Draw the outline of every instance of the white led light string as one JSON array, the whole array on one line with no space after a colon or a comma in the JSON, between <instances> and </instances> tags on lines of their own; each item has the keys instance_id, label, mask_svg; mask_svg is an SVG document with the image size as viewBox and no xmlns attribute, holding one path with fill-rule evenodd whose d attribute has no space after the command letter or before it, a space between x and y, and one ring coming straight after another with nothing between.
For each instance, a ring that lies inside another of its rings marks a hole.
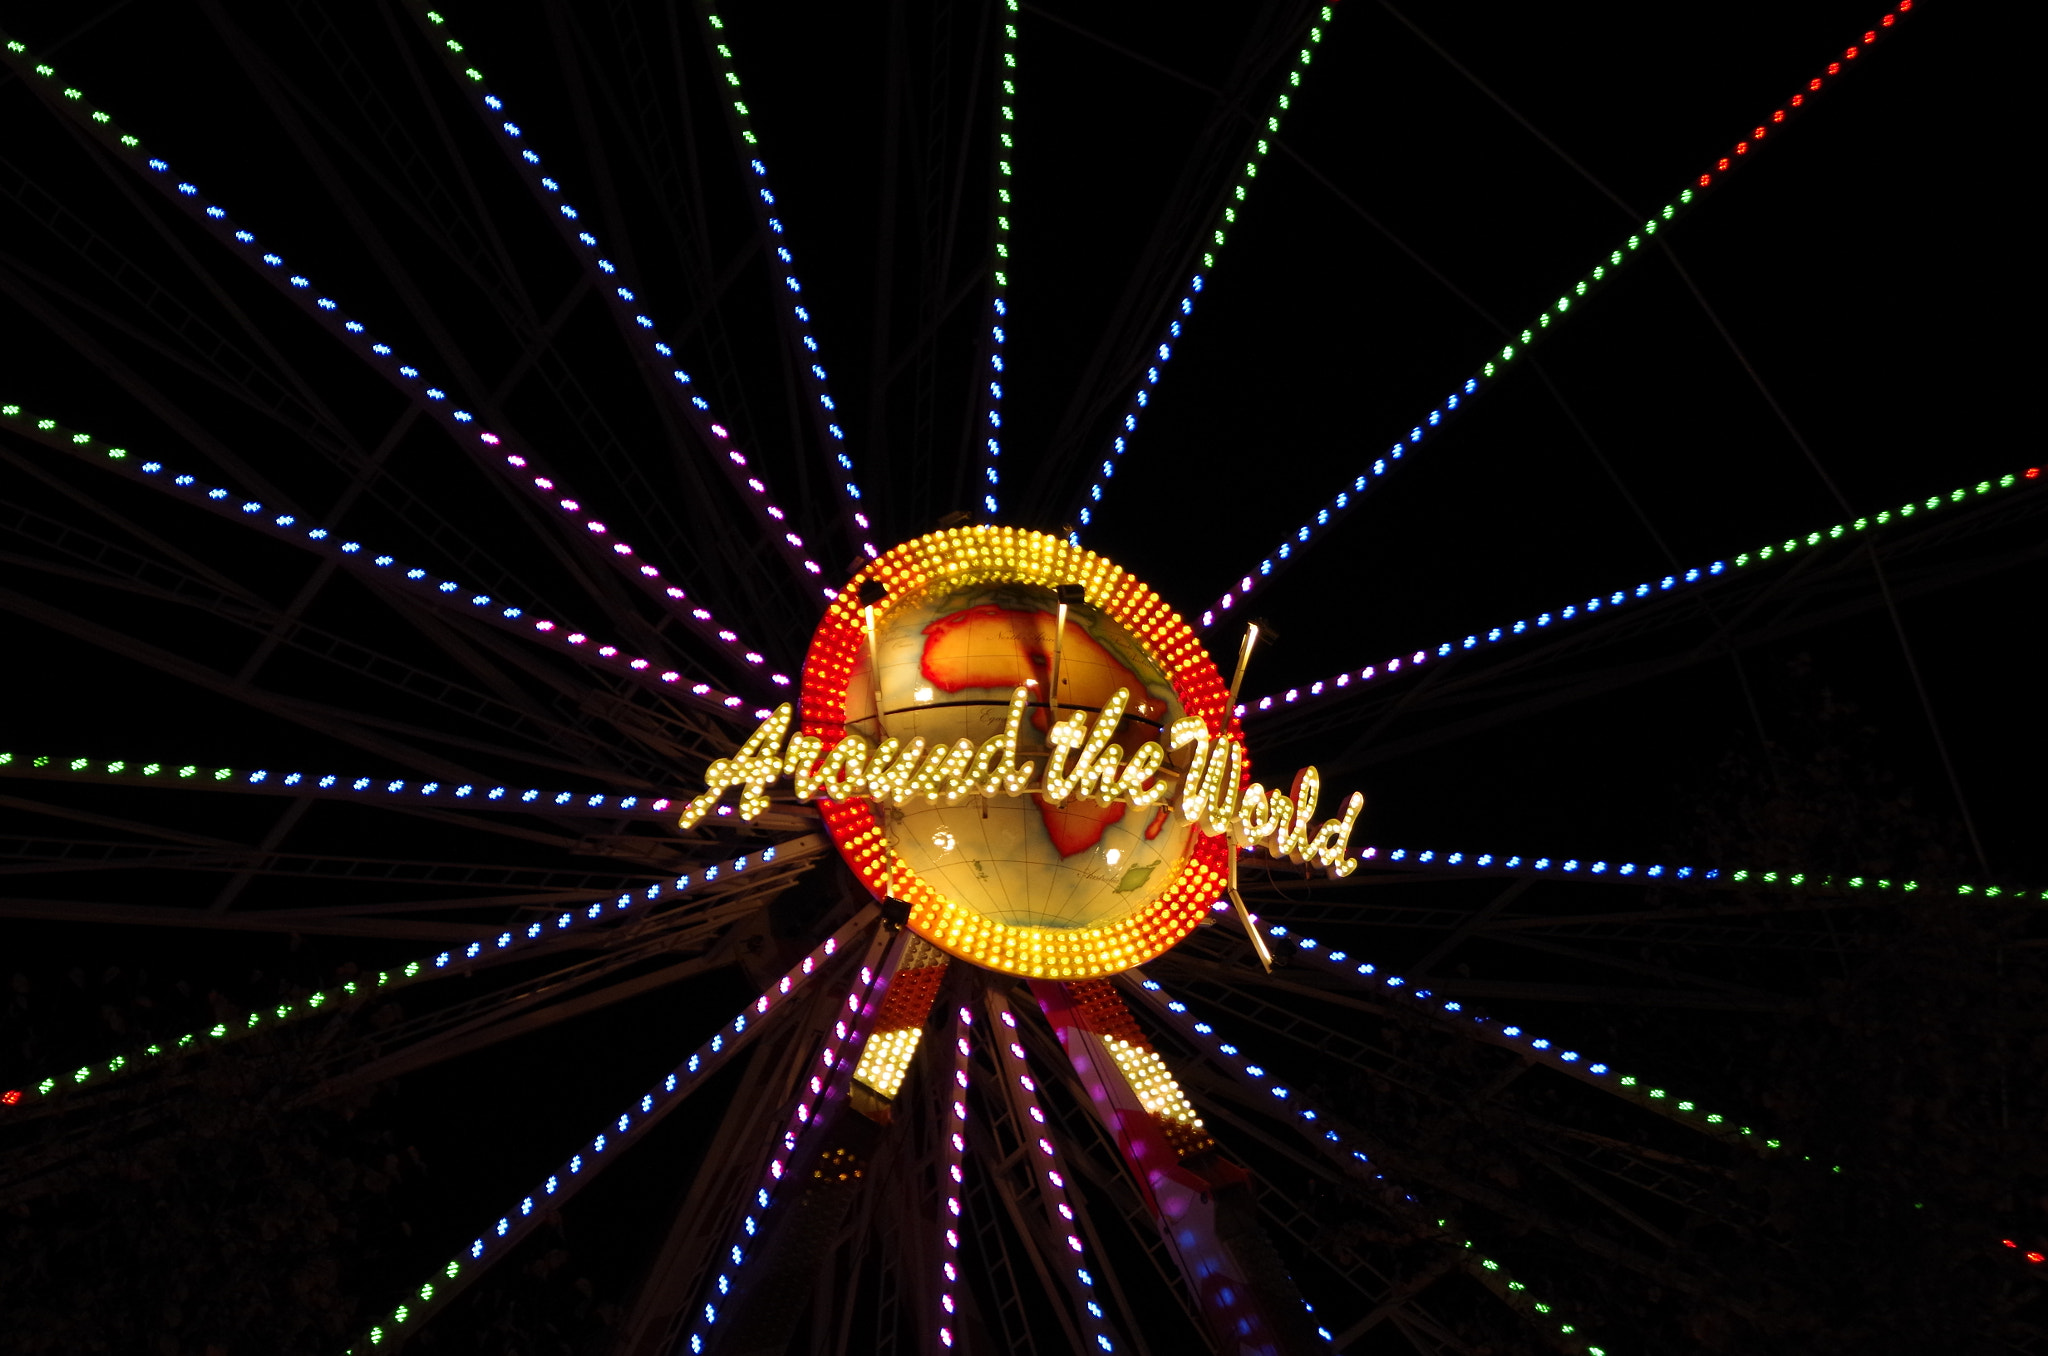
<instances>
[{"instance_id":1,"label":"white led light string","mask_svg":"<svg viewBox=\"0 0 2048 1356\"><path fill-rule=\"evenodd\" d=\"M267 1031L357 998L450 973L466 973L478 966L517 958L544 947L565 934L649 913L655 904L676 899L697 888L775 863L822 853L829 844L823 835L806 835L660 882L567 908L549 922L535 921L503 930L495 937L458 946L340 985L335 993L315 992L303 999L257 1009L239 1023L220 1022L205 1031L189 1033L97 1065L85 1065L46 1077L23 1088L0 1089L0 1116L11 1106L31 1104L85 1085L101 1086L113 1075L147 1065L153 1059L213 1046L259 1029Z\"/></svg>"},{"instance_id":2,"label":"white led light string","mask_svg":"<svg viewBox=\"0 0 2048 1356\"><path fill-rule=\"evenodd\" d=\"M978 403L981 414L974 427L982 443L980 459L983 509L990 520L999 512L1001 474L1003 394L1008 381L1006 343L1010 303L1009 275L1015 158L1015 129L1019 0L1002 0L998 34L994 134L993 218L991 276L984 365L975 378L982 388Z\"/></svg>"},{"instance_id":3,"label":"white led light string","mask_svg":"<svg viewBox=\"0 0 2048 1356\"><path fill-rule=\"evenodd\" d=\"M964 1203L964 1163L966 1147L967 1101L972 1050L973 1012L968 1006L957 1007L948 1032L951 1055L950 1077L942 1088L942 1136L938 1155L940 1212L935 1222L942 1245L939 1251L940 1275L936 1279L938 1339L942 1349L952 1349L957 1341L953 1326L959 1323L960 1253Z\"/></svg>"},{"instance_id":4,"label":"white led light string","mask_svg":"<svg viewBox=\"0 0 2048 1356\"><path fill-rule=\"evenodd\" d=\"M791 344L792 356L810 397L809 411L822 445L833 459L833 479L853 543L870 560L879 554L869 538L872 524L846 443L836 399L831 394L811 314L788 240L787 227L771 184L750 108L741 93L741 80L725 22L710 4L700 4L706 25L706 44L722 85L718 93L751 187L750 200L764 244L782 274L782 295L776 309L780 326Z\"/></svg>"},{"instance_id":5,"label":"white led light string","mask_svg":"<svg viewBox=\"0 0 2048 1356\"><path fill-rule=\"evenodd\" d=\"M56 82L54 68L28 59L26 46L0 31L0 59L17 71L32 90L94 138L297 307L333 335L440 426L489 472L505 477L553 518L574 526L565 536L582 552L602 562L688 626L716 640L741 663L765 667L764 659L627 543L617 539L605 522L588 512L582 500L529 450L478 424L478 416L417 366L399 359L391 346L372 337L364 323L343 315L339 302L316 289L309 277L288 267L279 253L261 248L254 233L237 225L222 206L206 202L197 185L172 174L167 160L144 153L139 138L122 131L103 110L88 111L82 90Z\"/></svg>"},{"instance_id":6,"label":"white led light string","mask_svg":"<svg viewBox=\"0 0 2048 1356\"><path fill-rule=\"evenodd\" d=\"M681 1349L698 1356L710 1345L712 1331L736 1295L743 1293L754 1272L748 1266L763 1226L762 1220L778 1203L790 1171L803 1157L799 1152L807 1134L829 1123L845 1101L846 1089L879 1009L890 972L900 961L908 934L899 932L885 959L879 954L889 935L879 929L855 984L848 993L844 1008L793 1101L771 1156L743 1210L743 1217L714 1263L718 1270L694 1315Z\"/></svg>"},{"instance_id":7,"label":"white led light string","mask_svg":"<svg viewBox=\"0 0 2048 1356\"><path fill-rule=\"evenodd\" d=\"M1069 1200L1066 1179L1052 1131L1040 1102L1014 1013L1002 995L991 987L985 996L997 1074L1004 1083L1003 1093L1021 1114L1015 1117L1020 1136L1024 1138L1022 1158L1030 1165L1055 1236L1064 1239L1068 1255L1045 1259L1058 1272L1074 1303L1076 1323L1091 1351L1112 1352L1123 1350L1100 1301L1076 1214Z\"/></svg>"},{"instance_id":8,"label":"white led light string","mask_svg":"<svg viewBox=\"0 0 2048 1356\"><path fill-rule=\"evenodd\" d=\"M1201 270L1193 274L1171 310L1166 326L1145 361L1145 368L1119 420L1105 456L1073 509L1073 519L1082 527L1089 526L1108 486L1183 334L1184 321L1192 316L1197 296L1204 290L1238 215L1238 205L1246 201L1250 189L1270 153L1282 122L1334 15L1334 5L1325 5L1311 24L1294 59L1289 64L1286 85L1268 108L1261 128L1252 139L1243 166L1237 171L1201 250ZM1069 539L1078 545L1078 530Z\"/></svg>"},{"instance_id":9,"label":"white led light string","mask_svg":"<svg viewBox=\"0 0 2048 1356\"><path fill-rule=\"evenodd\" d=\"M733 442L730 428L712 415L710 403L677 361L673 347L661 339L643 286L622 273L618 264L603 253L591 216L568 201L557 174L542 170L542 157L532 148L529 128L514 120L504 98L488 89L481 71L471 62L464 44L454 37L444 12L412 1L407 7L446 66L474 102L490 132L583 267L589 270L626 342L656 374L656 382L677 404L707 446L717 452L722 473L730 480L802 584L819 590L828 602L837 592L822 583L825 570L766 482L764 468ZM858 543L867 548L864 514ZM801 336L815 351L815 338Z\"/></svg>"},{"instance_id":10,"label":"white led light string","mask_svg":"<svg viewBox=\"0 0 2048 1356\"><path fill-rule=\"evenodd\" d=\"M562 1205L757 1036L769 1013L783 1007L828 967L826 963L864 929L873 926L874 914L864 910L740 1011L738 1015L582 1146L559 1168L481 1232L465 1249L394 1309L383 1314L348 1351L351 1356L406 1339L459 1292L510 1251L550 1213Z\"/></svg>"},{"instance_id":11,"label":"white led light string","mask_svg":"<svg viewBox=\"0 0 2048 1356\"><path fill-rule=\"evenodd\" d=\"M1415 1199L1388 1185L1377 1171L1362 1135L1310 1103L1298 1090L1276 1078L1237 1045L1220 1037L1211 1023L1196 1019L1185 1004L1170 997L1159 984L1135 969L1122 976L1133 993L1156 1015L1170 1024L1202 1052L1203 1058L1248 1090L1272 1098L1274 1114L1341 1171L1387 1189L1411 1204ZM1526 1286L1512 1278L1498 1261L1479 1253L1474 1242L1449 1232L1446 1220L1435 1221L1444 1240L1470 1256L1469 1270L1503 1300L1591 1356L1609 1356L1603 1347L1584 1343L1574 1324L1559 1321L1551 1306L1529 1295ZM1317 1330L1325 1340L1335 1340L1325 1327Z\"/></svg>"},{"instance_id":12,"label":"white led light string","mask_svg":"<svg viewBox=\"0 0 2048 1356\"><path fill-rule=\"evenodd\" d=\"M1585 601L1468 634L1457 640L1391 657L1385 661L1241 704L1234 711L1242 718L1322 697L1344 694L1419 667L1431 661L1533 635L1552 627L1667 594L1734 578L1745 568L1778 560L1837 541L1863 536L1946 508L2015 488L2038 489L2045 483L2041 467L2030 467L2021 472L2010 473L1855 519L1851 522L1786 538L1724 560L1663 575L1660 579L1592 596Z\"/></svg>"},{"instance_id":13,"label":"white led light string","mask_svg":"<svg viewBox=\"0 0 2048 1356\"><path fill-rule=\"evenodd\" d=\"M527 610L457 581L405 563L352 536L303 521L296 514L272 512L260 501L228 487L207 485L197 477L121 447L97 443L92 435L72 430L11 403L0 405L0 426L230 521L325 559L375 586L445 610L454 611L553 650L639 686L731 713L751 708L751 701L689 678L668 664L625 652L620 647L554 619L528 616ZM781 686L790 683L786 674L771 674ZM754 718L764 719L767 708L754 708Z\"/></svg>"},{"instance_id":14,"label":"white led light string","mask_svg":"<svg viewBox=\"0 0 2048 1356\"><path fill-rule=\"evenodd\" d=\"M1201 625L1205 629L1245 600L1313 543L1320 541L1365 493L1420 443L1539 340L1543 334L1649 243L1654 235L1729 171L1733 161L1722 157L1714 170L1703 174L1647 219L1617 247L1572 283L1531 322L1417 422L1385 452L1273 550L1202 614ZM1823 77L1816 77L1771 116L1771 123L1782 125L1789 111L1803 107L1808 97L1844 70L1842 61L1833 61ZM1864 33L1862 42L1847 49L1842 60L1853 61L1903 14L1911 9L1915 0L1900 0L1877 28ZM1770 129L1760 124L1752 135L1753 141L1764 141ZM1753 142L1745 140L1737 147L1737 156L1746 155Z\"/></svg>"}]
</instances>

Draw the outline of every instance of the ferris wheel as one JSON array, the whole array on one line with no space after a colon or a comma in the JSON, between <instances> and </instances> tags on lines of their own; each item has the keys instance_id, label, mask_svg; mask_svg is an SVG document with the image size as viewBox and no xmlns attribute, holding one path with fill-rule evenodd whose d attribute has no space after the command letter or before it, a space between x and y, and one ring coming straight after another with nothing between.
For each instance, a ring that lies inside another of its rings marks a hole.
<instances>
[{"instance_id":1,"label":"ferris wheel","mask_svg":"<svg viewBox=\"0 0 2048 1356\"><path fill-rule=\"evenodd\" d=\"M79 1234L81 1181L159 1174L149 1148L235 1096L262 1108L236 1145L345 1109L427 1145L401 1239L278 1238L311 1305L137 1278L154 1318L58 1312L68 1281L24 1279L25 1331L122 1343L156 1325L167 1350L394 1350L1139 1352L1822 1350L1800 1191L1869 1218L1974 1231L1983 1341L2035 1350L2043 1238L2025 1207L1928 1201L1838 1141L1796 1049L1920 944L1951 980L2030 966L2039 884L2013 873L2037 793L1992 806L1984 784L2032 757L1944 698L1947 637L2022 609L2043 557L2039 454L1922 445L1947 397L1887 371L1837 439L1898 427L1901 447L1847 468L1813 429L1843 373L1789 396L1766 378L1798 327L1800 259L1883 252L1897 200L1844 204L1864 119L1907 117L1857 95L1940 19L1903 0L1807 40L1821 15L1635 64L1670 87L1611 154L1662 157L1617 189L1561 145L1632 114L1612 99L1494 83L1460 57L1518 50L1561 63L1586 41L1519 17L1486 36L1430 31L1391 5L1285 3L1203 24L1053 13L1016 0L859 13L292 2L257 16L205 0L187 13L4 13L8 246L0 255L11 348L0 399L18 720L2 740L21 969L79 966L76 1029L33 1028L0 1091L1 1195L31 1234ZM1837 748L1798 763L1795 710L1754 658L1788 643L1886 674L1938 812L1852 823L1876 794ZM1741 217L1745 182L1819 223L1768 282L1719 310L1684 233L1784 234ZM2008 1119L2034 1095L2001 1047L1967 1093ZM1837 342L1920 343L1923 310L1837 323ZM1654 460L1611 440L1583 392L1659 427ZM1851 165L1803 199L1785 162L1804 136ZM1717 756L1724 726L1755 745L1715 789L1663 769ZM1412 217L1388 187L1443 173L1446 208ZM1479 109L1433 143L1415 89ZM1917 1293L1859 1319L1911 1349ZM2000 660L1975 706L2026 691L2025 661ZM207 1163L225 1191L303 1170ZM1464 290L1536 303L1499 316Z\"/></svg>"}]
</instances>

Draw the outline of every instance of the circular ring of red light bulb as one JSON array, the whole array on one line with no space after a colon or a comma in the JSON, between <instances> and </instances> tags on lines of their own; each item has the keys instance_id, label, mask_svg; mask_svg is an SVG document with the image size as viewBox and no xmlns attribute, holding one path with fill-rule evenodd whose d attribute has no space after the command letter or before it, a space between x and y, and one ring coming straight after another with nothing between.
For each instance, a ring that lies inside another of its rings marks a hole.
<instances>
[{"instance_id":1,"label":"circular ring of red light bulb","mask_svg":"<svg viewBox=\"0 0 2048 1356\"><path fill-rule=\"evenodd\" d=\"M939 587L1018 584L1047 588L1080 583L1087 604L1123 627L1166 676L1185 713L1202 717L1212 733L1241 742L1241 733L1227 711L1228 690L1202 642L1180 616L1147 586L1103 557L1045 533L989 524L941 530L899 545L870 563L840 592L815 631L802 676L802 730L832 748L844 735L848 688L868 638L860 587L872 579L888 591L876 608L877 627L893 608ZM1079 979L1112 974L1144 963L1174 946L1194 928L1226 886L1228 840L1196 832L1166 891L1113 922L1085 929L1003 925L948 897L918 875L890 844L872 804L856 799L819 801L824 821L845 861L873 894L907 903L911 930L949 954L984 967L1028 977Z\"/></svg>"}]
</instances>

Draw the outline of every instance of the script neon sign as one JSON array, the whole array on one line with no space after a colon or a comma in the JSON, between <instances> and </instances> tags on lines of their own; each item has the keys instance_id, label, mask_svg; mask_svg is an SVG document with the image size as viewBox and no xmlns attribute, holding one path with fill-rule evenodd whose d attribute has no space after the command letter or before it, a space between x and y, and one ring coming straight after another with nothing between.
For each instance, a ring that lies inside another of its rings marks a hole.
<instances>
[{"instance_id":1,"label":"script neon sign","mask_svg":"<svg viewBox=\"0 0 2048 1356\"><path fill-rule=\"evenodd\" d=\"M1144 809L1167 802L1181 819L1209 836L1226 835L1236 847L1262 847L1273 856L1322 867L1333 877L1347 877L1358 865L1348 852L1349 837L1365 802L1361 792L1350 793L1341 814L1314 825L1321 778L1313 766L1300 769L1287 791L1244 781L1242 742L1213 736L1201 716L1185 715L1173 722L1162 741L1147 740L1129 754L1112 740L1129 700L1129 689L1119 689L1092 719L1080 710L1052 725L1046 736L1043 776L1035 759L1019 761L1019 736L1032 701L1027 686L1012 691L1003 732L978 744L966 739L930 747L924 738L884 738L877 746L850 730L827 750L823 737L789 733L795 714L789 702L777 707L735 752L708 765L706 790L687 804L679 826L693 828L737 787L739 817L750 822L770 806L769 788L786 775L799 801L861 799L904 806L918 799L953 804L966 797L1039 795L1055 805L1077 798ZM1170 755L1193 749L1184 771L1167 766Z\"/></svg>"}]
</instances>

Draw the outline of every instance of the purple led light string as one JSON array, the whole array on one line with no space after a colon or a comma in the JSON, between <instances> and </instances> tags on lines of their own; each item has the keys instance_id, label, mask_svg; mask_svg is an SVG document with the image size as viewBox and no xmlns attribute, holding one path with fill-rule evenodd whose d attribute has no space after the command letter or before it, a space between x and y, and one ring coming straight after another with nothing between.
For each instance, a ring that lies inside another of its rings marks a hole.
<instances>
[{"instance_id":1,"label":"purple led light string","mask_svg":"<svg viewBox=\"0 0 2048 1356\"><path fill-rule=\"evenodd\" d=\"M1567 288L1566 292L1412 427L1369 467L1255 566L1201 615L1201 626L1206 629L1246 599L1315 542L1319 542L1375 483L1482 388L1504 371L1592 289L1639 252L1656 232L1723 178L1778 127L1856 59L1913 6L1915 0L1899 0L1878 24L1796 93L1733 149L1733 157L1723 157L1644 221L1628 239Z\"/></svg>"},{"instance_id":2,"label":"purple led light string","mask_svg":"<svg viewBox=\"0 0 2048 1356\"><path fill-rule=\"evenodd\" d=\"M1071 1256L1065 1259L1069 1266L1054 1262L1074 1302L1077 1326L1094 1351L1114 1352L1120 1349L1103 1307L1095 1297L1095 1283L1074 1210L1070 1204L1060 1157L1039 1099L1015 1015L1001 994L990 988L985 996L999 1077L1005 1081L1004 1093L1023 1114L1017 1118L1020 1132L1036 1139L1027 1139L1023 1157L1030 1162L1056 1236L1063 1236Z\"/></svg>"},{"instance_id":3,"label":"purple led light string","mask_svg":"<svg viewBox=\"0 0 2048 1356\"><path fill-rule=\"evenodd\" d=\"M354 1352L414 1333L428 1316L505 1255L551 1211L559 1208L623 1150L642 1136L757 1035L768 1014L805 987L861 929L872 926L872 913L865 911L814 950L605 1127L512 1208L485 1229L466 1249L394 1310L387 1312L350 1351Z\"/></svg>"},{"instance_id":4,"label":"purple led light string","mask_svg":"<svg viewBox=\"0 0 2048 1356\"><path fill-rule=\"evenodd\" d=\"M1005 347L1009 313L1009 281L1012 199L1015 147L1014 138L1019 0L1004 0L998 37L994 131L995 149L992 215L994 224L987 332L983 348L986 362L976 381L986 382L978 402L981 417L974 426L984 442L980 459L984 513L992 520L998 512L1002 445L1002 399L1007 381Z\"/></svg>"},{"instance_id":5,"label":"purple led light string","mask_svg":"<svg viewBox=\"0 0 2048 1356\"><path fill-rule=\"evenodd\" d=\"M1095 506L1102 498L1173 353L1182 336L1184 319L1192 315L1196 298L1207 286L1207 274L1194 272L1174 306L1121 417L1097 473L1077 501L1071 517L1083 527L1091 525ZM1262 128L1253 138L1243 167L1233 176L1232 185L1201 249L1201 269L1212 270L1238 215L1237 204L1244 202L1278 135L1282 118L1291 106L1291 90L1297 90L1334 14L1334 5L1324 5L1309 29L1288 73L1287 84L1270 105ZM1070 533L1070 543L1079 545L1079 532Z\"/></svg>"},{"instance_id":6,"label":"purple led light string","mask_svg":"<svg viewBox=\"0 0 2048 1356\"><path fill-rule=\"evenodd\" d=\"M1850 523L1787 538L1725 560L1671 574L1557 609L1477 632L1353 671L1238 705L1235 710L1240 718L1322 696L1335 696L1455 654L1500 644L1553 626L1677 590L1733 579L1745 567L1791 556L1799 551L1908 521L1917 515L2013 488L2038 488L2045 482L2040 467L2008 474L1859 518Z\"/></svg>"},{"instance_id":7,"label":"purple led light string","mask_svg":"<svg viewBox=\"0 0 2048 1356\"><path fill-rule=\"evenodd\" d=\"M951 1349L955 1344L954 1323L958 1321L958 1288L961 1283L959 1264L963 1205L969 1071L972 1050L973 1014L969 1006L958 1007L949 1032L952 1052L950 1082L944 1093L943 1135L939 1156L941 1207L936 1223L942 1244L938 1293L939 1314L937 1331L941 1348Z\"/></svg>"},{"instance_id":8,"label":"purple led light string","mask_svg":"<svg viewBox=\"0 0 2048 1356\"><path fill-rule=\"evenodd\" d=\"M323 558L379 587L445 610L455 611L629 681L671 697L683 697L719 710L740 711L751 706L746 699L686 678L678 669L622 651L619 647L552 619L528 617L526 610L454 580L402 562L352 537L302 522L297 515L270 513L261 502L229 487L208 486L191 474L177 472L156 459L137 456L124 448L95 444L91 435L64 428L53 419L37 417L12 404L0 405L0 426L182 501ZM767 708L756 708L755 719L766 719ZM785 674L772 676L786 685Z\"/></svg>"},{"instance_id":9,"label":"purple led light string","mask_svg":"<svg viewBox=\"0 0 2048 1356\"><path fill-rule=\"evenodd\" d=\"M807 835L705 867L694 876L687 875L565 909L549 924L538 921L500 932L493 940L473 942L341 985L336 995L318 991L305 999L251 1012L245 1022L232 1026L222 1022L202 1033L189 1033L166 1046L151 1045L133 1057L119 1056L102 1066L87 1065L45 1078L20 1092L26 1097L45 1098L90 1082L99 1083L148 1059L222 1041L310 1016L326 1006L447 973L465 973L479 966L522 957L570 931L587 932L594 925L645 915L653 904L681 897L694 888L784 859L822 852L828 843L824 835ZM0 1111L27 1101L0 1099ZM871 916L864 910L854 923Z\"/></svg>"},{"instance_id":10,"label":"purple led light string","mask_svg":"<svg viewBox=\"0 0 2048 1356\"><path fill-rule=\"evenodd\" d=\"M677 404L707 445L721 454L720 467L777 545L801 583L819 588L828 601L837 591L821 585L824 570L775 498L752 458L733 443L730 429L712 416L709 402L694 388L690 373L676 366L674 348L660 339L641 286L621 273L619 264L604 255L590 217L568 201L558 177L542 170L542 156L529 145L528 128L512 120L505 99L487 89L482 72L465 57L465 45L452 37L445 14L414 2L406 6L449 70L472 98L490 132L577 258L596 275L594 280L627 343L656 374L656 382ZM802 337L815 352L815 340L805 333ZM820 419L821 437L827 424Z\"/></svg>"},{"instance_id":11,"label":"purple led light string","mask_svg":"<svg viewBox=\"0 0 2048 1356\"><path fill-rule=\"evenodd\" d=\"M1205 1058L1246 1089L1269 1096L1277 1104L1276 1113L1322 1155L1347 1174L1370 1181L1380 1191L1411 1207L1418 1204L1415 1197L1389 1182L1376 1168L1363 1135L1322 1110L1243 1052L1240 1047L1221 1037L1210 1023L1197 1019L1183 1002L1173 999L1160 985L1135 968L1122 975L1126 987L1154 1013L1202 1050ZM1534 1311L1528 1316L1545 1323L1556 1323L1550 1307L1528 1296L1526 1287L1510 1278L1497 1261L1474 1254L1475 1274L1516 1308ZM1443 1221L1437 1221L1439 1236L1466 1251L1474 1249L1472 1241L1458 1241ZM1575 1325L1557 1324L1562 1336L1575 1337ZM1607 1356L1602 1347L1585 1345L1588 1356ZM1317 1332L1327 1341L1335 1341L1328 1329L1318 1325Z\"/></svg>"},{"instance_id":12,"label":"purple led light string","mask_svg":"<svg viewBox=\"0 0 2048 1356\"><path fill-rule=\"evenodd\" d=\"M765 658L747 647L679 586L663 578L658 567L641 559L630 544L613 538L608 524L586 513L582 501L528 449L513 446L499 434L480 427L474 414L410 363L399 361L390 345L374 340L364 323L344 316L337 301L319 293L307 276L287 268L281 255L259 248L255 234L237 225L222 206L203 202L198 185L173 175L166 160L142 152L139 138L121 131L105 111L86 112L81 90L56 85L53 67L28 61L25 46L0 32L0 55L44 101L86 131L301 310L336 337L453 437L458 445L493 473L504 476L557 517L581 529L568 536L688 625L720 640L736 657L751 665L765 665Z\"/></svg>"},{"instance_id":13,"label":"purple led light string","mask_svg":"<svg viewBox=\"0 0 2048 1356\"><path fill-rule=\"evenodd\" d=\"M721 98L740 158L751 182L750 202L765 246L782 270L784 294L775 310L810 398L809 409L820 443L833 458L835 483L851 540L865 557L873 560L879 553L869 538L872 528L839 419L836 400L831 396L810 309L802 299L803 291L781 214L746 101L740 95L741 81L723 19L706 3L704 9L706 44L723 85ZM837 595L827 588L827 599Z\"/></svg>"},{"instance_id":14,"label":"purple led light string","mask_svg":"<svg viewBox=\"0 0 2048 1356\"><path fill-rule=\"evenodd\" d=\"M721 1312L744 1287L752 1242L760 1235L760 1216L772 1209L807 1132L828 1123L839 1108L894 968L900 961L907 933L898 932L885 960L878 955L890 936L886 930L878 930L857 981L846 997L844 1009L792 1105L777 1144L751 1198L743 1218L718 1262L719 1272L710 1285L711 1294L692 1319L686 1346L692 1354L704 1352Z\"/></svg>"}]
</instances>

